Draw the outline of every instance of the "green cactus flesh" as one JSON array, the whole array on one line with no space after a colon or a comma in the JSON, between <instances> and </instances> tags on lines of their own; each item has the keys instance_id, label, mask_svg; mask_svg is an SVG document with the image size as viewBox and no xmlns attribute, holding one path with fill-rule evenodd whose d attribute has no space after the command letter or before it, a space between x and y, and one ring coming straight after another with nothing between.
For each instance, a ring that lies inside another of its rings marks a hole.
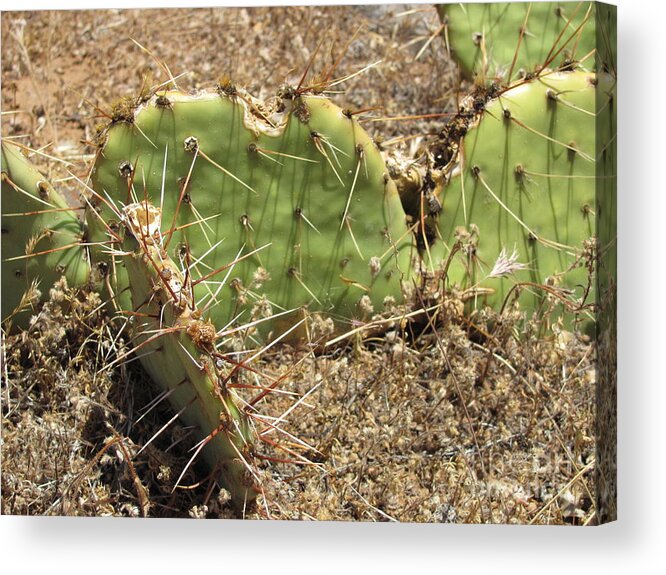
<instances>
[{"instance_id":1,"label":"green cactus flesh","mask_svg":"<svg viewBox=\"0 0 666 575\"><path fill-rule=\"evenodd\" d=\"M3 140L2 145L2 322L11 320L13 326L26 326L35 301L30 295L33 284L46 291L57 280L65 274L70 286L83 286L88 278L89 267L81 244L82 226L74 212L39 171L30 163L17 146Z\"/></svg>"},{"instance_id":2,"label":"green cactus flesh","mask_svg":"<svg viewBox=\"0 0 666 575\"><path fill-rule=\"evenodd\" d=\"M131 233L126 236L123 246L135 327L134 348L152 379L164 389L172 406L186 425L197 427L200 441L194 451L194 459L200 452L212 469L219 472L220 483L228 489L235 507L245 509L254 501L258 492L259 479L253 465L254 430L245 412L239 408L228 383L233 381L233 369L215 349L216 329L212 323L201 319L192 296L191 279L184 276L180 266L174 263L161 248L159 230L161 214L158 209L147 203L127 205L123 211L124 221Z\"/></svg>"},{"instance_id":3,"label":"green cactus flesh","mask_svg":"<svg viewBox=\"0 0 666 575\"><path fill-rule=\"evenodd\" d=\"M304 95L278 101L271 112L238 89L220 89L191 95L173 91L157 94L134 110L129 121L117 121L108 128L91 178L101 218L88 216L92 237L99 241L108 240L108 231L99 222L104 219L112 224L119 206L145 198L162 209L165 232L164 244L174 261L188 261L195 280L231 264L223 273L201 280L194 293L207 314L217 325L224 325L233 318L249 321L252 308L263 301L275 314L297 308L326 312L335 320L363 319L367 313L358 302L370 300L377 308L389 294L399 300L402 280L410 271L412 243L398 195L387 174L380 152L354 119L322 96ZM121 300L126 281L121 260L114 264L117 295Z\"/></svg>"},{"instance_id":4,"label":"green cactus flesh","mask_svg":"<svg viewBox=\"0 0 666 575\"><path fill-rule=\"evenodd\" d=\"M612 113L612 102L615 86L611 77L578 72L560 72L543 75L528 82L521 82L487 104L479 122L466 133L459 161L459 171L441 191L442 212L439 217L441 240L431 247L435 258L446 259L456 239L465 238L468 247L454 256L448 271L450 283L483 294L487 288L492 295L477 298L477 303L502 302L512 285L519 282L562 285L573 291L573 297L583 298L589 286L589 275L580 257L586 248L585 242L596 234L595 205L608 199L596 197L600 189L596 161L598 150L595 128L599 117ZM515 250L519 260L527 268L510 273L491 273L503 250L509 259ZM524 290L521 300L534 310L542 300L543 290Z\"/></svg>"},{"instance_id":5,"label":"green cactus flesh","mask_svg":"<svg viewBox=\"0 0 666 575\"><path fill-rule=\"evenodd\" d=\"M474 4L443 4L438 6L440 17L445 24L444 38L465 74L489 81L498 79L502 82L509 82L515 79L519 71L529 73L537 71L542 67L559 68L587 56L593 64L592 54L596 45L594 13L596 5L583 2L495 2ZM511 69L512 78L506 77Z\"/></svg>"}]
</instances>

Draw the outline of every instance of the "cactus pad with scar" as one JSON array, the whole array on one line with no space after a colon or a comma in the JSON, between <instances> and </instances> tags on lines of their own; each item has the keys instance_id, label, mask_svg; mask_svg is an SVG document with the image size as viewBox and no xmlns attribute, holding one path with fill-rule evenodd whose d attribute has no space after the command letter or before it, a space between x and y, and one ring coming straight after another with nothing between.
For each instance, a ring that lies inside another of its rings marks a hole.
<instances>
[{"instance_id":1,"label":"cactus pad with scar","mask_svg":"<svg viewBox=\"0 0 666 575\"><path fill-rule=\"evenodd\" d=\"M380 152L351 114L344 112L322 96L289 92L267 105L257 101L229 83L192 95L173 90L160 92L120 115L106 129L92 176L94 214L87 215L93 239L107 241L118 223L116 213L128 204L146 199L163 211L162 245L169 257L194 278L195 296L201 311L218 325L248 321L259 314L276 313L296 308L324 312L339 323L364 318L369 310L361 301L380 308L385 296L401 297L401 282L410 272L412 241L396 189L389 179ZM122 302L127 281L121 258L113 263L116 297Z\"/></svg>"},{"instance_id":2,"label":"cactus pad with scar","mask_svg":"<svg viewBox=\"0 0 666 575\"><path fill-rule=\"evenodd\" d=\"M595 248L590 241L596 234L596 206L607 200L598 196L597 156L603 151L596 139L595 125L599 118L611 113L615 84L611 76L577 72L556 72L518 83L487 103L484 110L466 132L456 160L439 174L440 187L436 191L443 208L439 216L439 238L431 243L430 254L434 262L447 259L454 244L459 240L464 249L453 255L448 270L449 283L467 291L480 306L483 302L500 304L515 283L523 283L522 301L534 310L541 305L548 290L536 287L546 285L572 303L589 303L595 296L588 268Z\"/></svg>"}]
</instances>

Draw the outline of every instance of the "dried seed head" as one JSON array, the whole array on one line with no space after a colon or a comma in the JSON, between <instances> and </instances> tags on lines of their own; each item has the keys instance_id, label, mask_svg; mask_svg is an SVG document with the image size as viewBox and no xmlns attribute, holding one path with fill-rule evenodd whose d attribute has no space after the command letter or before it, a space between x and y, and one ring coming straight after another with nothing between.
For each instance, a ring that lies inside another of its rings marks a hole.
<instances>
[{"instance_id":1,"label":"dried seed head","mask_svg":"<svg viewBox=\"0 0 666 575\"><path fill-rule=\"evenodd\" d=\"M374 313L374 309L372 301L368 295L363 295L358 303L358 307L364 316L369 316Z\"/></svg>"},{"instance_id":2,"label":"dried seed head","mask_svg":"<svg viewBox=\"0 0 666 575\"><path fill-rule=\"evenodd\" d=\"M214 344L217 334L215 327L210 321L194 321L187 327L187 333L192 339L196 346L203 349L210 349Z\"/></svg>"},{"instance_id":3,"label":"dried seed head","mask_svg":"<svg viewBox=\"0 0 666 575\"><path fill-rule=\"evenodd\" d=\"M270 280L270 273L266 269L262 267L258 267L255 271L253 275L253 283L254 287L258 289L266 282Z\"/></svg>"},{"instance_id":4,"label":"dried seed head","mask_svg":"<svg viewBox=\"0 0 666 575\"><path fill-rule=\"evenodd\" d=\"M505 248L502 249L489 275L492 278L507 277L514 274L515 272L526 269L527 265L517 261L519 256L515 248L513 252L509 257Z\"/></svg>"}]
</instances>

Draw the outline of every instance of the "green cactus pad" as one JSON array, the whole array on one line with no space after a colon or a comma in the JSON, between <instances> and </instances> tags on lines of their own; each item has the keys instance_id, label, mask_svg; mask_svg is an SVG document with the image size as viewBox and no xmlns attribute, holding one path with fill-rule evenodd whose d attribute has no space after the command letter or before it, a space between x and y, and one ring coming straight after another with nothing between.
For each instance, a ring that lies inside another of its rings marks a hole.
<instances>
[{"instance_id":1,"label":"green cactus pad","mask_svg":"<svg viewBox=\"0 0 666 575\"><path fill-rule=\"evenodd\" d=\"M388 295L400 298L402 280L410 271L412 243L398 195L387 174L380 152L355 120L322 96L304 95L277 101L270 110L240 91L230 87L191 95L173 91L158 94L136 108L130 121L118 121L109 127L91 178L101 217L112 224L119 206L145 198L162 209L168 255L176 261L188 262L196 280L258 250L224 271L197 284L195 296L212 321L221 326L234 319L249 321L253 307L267 304L274 313L297 308L326 312L341 325L367 313L358 307L366 295L377 308ZM108 232L97 217L88 217L93 236L98 240L108 239ZM126 284L121 262L116 263L117 292L121 295Z\"/></svg>"},{"instance_id":2,"label":"green cactus pad","mask_svg":"<svg viewBox=\"0 0 666 575\"><path fill-rule=\"evenodd\" d=\"M218 471L221 484L229 490L233 505L240 510L249 507L257 496L259 479L253 465L252 453L255 435L247 415L239 406L227 384L232 369L215 350L216 329L210 322L202 320L195 307L190 281L160 247L159 227L161 214L153 206L141 203L127 206L123 211L124 221L130 231L124 242L124 260L128 276L135 322L134 337L135 350L150 375L168 394L170 403L186 425L197 427L202 455L214 471Z\"/></svg>"},{"instance_id":3,"label":"green cactus pad","mask_svg":"<svg viewBox=\"0 0 666 575\"><path fill-rule=\"evenodd\" d=\"M456 239L463 239L468 249L455 255L448 270L449 281L462 289L470 289L477 293L476 303L501 303L511 287L518 281L569 289L570 300L593 300L593 286L589 293L589 273L580 257L586 250L593 249L586 241L597 235L595 210L600 200L597 195L603 188L598 180L596 130L598 116L610 114L615 84L610 76L575 72L557 72L517 84L487 104L479 122L465 136L458 172L441 192L440 234L443 240L431 248L438 259L446 259ZM508 259L515 251L517 258L527 268L510 274L491 273L503 249ZM523 291L522 301L533 309L541 303L546 291L529 287Z\"/></svg>"},{"instance_id":4,"label":"green cactus pad","mask_svg":"<svg viewBox=\"0 0 666 575\"><path fill-rule=\"evenodd\" d=\"M3 140L2 146L2 322L10 320L14 327L25 327L32 311L35 301L28 292L35 281L42 292L47 290L64 274L71 286L83 286L88 279L89 267L81 242L82 226L75 213L42 174L30 163L17 146ZM14 313L19 306L22 310Z\"/></svg>"},{"instance_id":5,"label":"green cactus pad","mask_svg":"<svg viewBox=\"0 0 666 575\"><path fill-rule=\"evenodd\" d=\"M443 4L438 6L440 17L445 24L444 37L465 75L488 81L499 80L503 83L515 80L519 72L531 73L537 71L542 67L557 68L567 65L567 61L579 60L588 55L590 69L594 63L593 51L596 47L595 26L595 4L583 2L494 2L474 4ZM507 77L510 70L512 77Z\"/></svg>"}]
</instances>

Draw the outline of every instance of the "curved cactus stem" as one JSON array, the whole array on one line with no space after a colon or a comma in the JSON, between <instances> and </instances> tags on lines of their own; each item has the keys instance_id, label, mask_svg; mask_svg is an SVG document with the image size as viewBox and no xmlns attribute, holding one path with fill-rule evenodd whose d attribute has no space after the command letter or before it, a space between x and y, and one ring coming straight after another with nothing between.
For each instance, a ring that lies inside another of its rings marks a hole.
<instances>
[{"instance_id":1,"label":"curved cactus stem","mask_svg":"<svg viewBox=\"0 0 666 575\"><path fill-rule=\"evenodd\" d=\"M135 352L150 375L168 394L169 400L179 416L186 424L198 428L199 440L188 465L181 473L176 485L200 453L213 470L219 471L220 483L230 491L232 503L237 509L249 509L260 490L260 480L253 462L255 433L249 418L228 386L234 371L215 350L217 330L211 322L203 320L195 305L191 278L184 275L181 268L171 260L161 246L160 210L147 203L127 205L123 211L123 222L130 232L124 242L124 260L133 307Z\"/></svg>"}]
</instances>

